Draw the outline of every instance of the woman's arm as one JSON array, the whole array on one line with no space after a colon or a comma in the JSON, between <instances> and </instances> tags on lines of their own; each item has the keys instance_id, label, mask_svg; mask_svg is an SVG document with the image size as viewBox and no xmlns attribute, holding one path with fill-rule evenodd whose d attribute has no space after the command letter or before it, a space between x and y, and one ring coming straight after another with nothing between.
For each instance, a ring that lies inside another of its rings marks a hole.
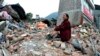
<instances>
[{"instance_id":1,"label":"woman's arm","mask_svg":"<svg viewBox=\"0 0 100 56\"><path fill-rule=\"evenodd\" d=\"M54 30L57 31L65 30L66 29L70 29L70 22L65 21L67 22L63 23L55 28Z\"/></svg>"}]
</instances>

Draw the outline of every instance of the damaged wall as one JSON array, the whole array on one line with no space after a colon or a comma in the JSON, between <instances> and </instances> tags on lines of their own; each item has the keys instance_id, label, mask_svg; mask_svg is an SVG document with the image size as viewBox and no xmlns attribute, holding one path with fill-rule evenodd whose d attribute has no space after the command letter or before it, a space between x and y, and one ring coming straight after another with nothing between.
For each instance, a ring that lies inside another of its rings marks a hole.
<instances>
[{"instance_id":1,"label":"damaged wall","mask_svg":"<svg viewBox=\"0 0 100 56\"><path fill-rule=\"evenodd\" d=\"M81 5L80 7L81 3L81 0L60 0L59 11L59 15L57 23L58 26L62 21L62 14L64 13L68 13L69 15L69 19L71 23L72 27L73 25L77 25L80 24L81 12Z\"/></svg>"},{"instance_id":2,"label":"damaged wall","mask_svg":"<svg viewBox=\"0 0 100 56\"><path fill-rule=\"evenodd\" d=\"M64 13L68 13L69 15L69 19L71 23L72 26L79 25L83 23L83 19L84 19L88 22L86 23L90 23L92 26L93 20L93 12L92 12L94 8L95 7L93 7L88 4L92 4L90 3L85 0L60 0L59 11L59 15L57 23L58 26L62 21L62 14ZM91 0L89 0L89 1L90 1ZM93 5L94 5L94 4L93 3Z\"/></svg>"}]
</instances>

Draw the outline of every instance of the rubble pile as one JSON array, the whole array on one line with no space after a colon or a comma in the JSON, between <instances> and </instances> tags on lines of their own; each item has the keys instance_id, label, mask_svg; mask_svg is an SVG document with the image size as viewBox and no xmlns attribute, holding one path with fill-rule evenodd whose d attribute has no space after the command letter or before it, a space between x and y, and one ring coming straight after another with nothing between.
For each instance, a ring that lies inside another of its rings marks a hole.
<instances>
[{"instance_id":1,"label":"rubble pile","mask_svg":"<svg viewBox=\"0 0 100 56\"><path fill-rule=\"evenodd\" d=\"M53 28L49 28L49 27L45 29L41 29L43 30L35 28L36 27L32 25L28 23L27 23L24 28L20 28L20 27L12 29L8 28L5 28L5 29L2 33L5 35L6 41L2 41L0 47L0 56L4 56L2 55L7 56L91 56L100 55L100 42L99 38L100 36L98 32L97 34L96 30L95 32L93 28L88 28L88 27L86 28L81 26L80 28L80 26L75 28L72 28L72 40L71 38L70 43L66 43L61 41L56 38L47 39L47 37L46 39L47 35L51 33L52 29ZM14 24L17 26L19 25ZM1 35L0 38L2 37Z\"/></svg>"},{"instance_id":2,"label":"rubble pile","mask_svg":"<svg viewBox=\"0 0 100 56\"><path fill-rule=\"evenodd\" d=\"M75 30L72 32L73 41L72 41L73 42L73 46L76 47L77 50L77 46L79 50L83 53L87 54L88 56L100 56L100 52L98 51L99 48L98 47L100 47L100 45L98 44L98 40L99 40L100 36L99 32L96 31L95 28L92 27L84 27L84 26L75 27L74 29L71 30ZM75 42L76 41L76 43ZM99 46L97 47L97 46Z\"/></svg>"},{"instance_id":3,"label":"rubble pile","mask_svg":"<svg viewBox=\"0 0 100 56\"><path fill-rule=\"evenodd\" d=\"M13 5L7 5L3 7L1 7L0 12L1 10L0 15L0 20L3 22L0 22L0 56L100 56L100 33L96 31L94 27L84 26L80 25L76 27L72 28L72 35L71 33L72 37L68 44L66 43L61 41L60 38L54 38L57 36L51 36L52 30L52 28L49 28L48 25L40 21L41 22L33 23L34 25L31 24L27 22L23 22L22 20L26 19L25 11L23 9L19 4L15 4ZM2 21L3 20L5 21Z\"/></svg>"},{"instance_id":4,"label":"rubble pile","mask_svg":"<svg viewBox=\"0 0 100 56\"><path fill-rule=\"evenodd\" d=\"M46 39L46 35L47 35L49 30L39 30L33 29L35 30L31 29L19 29L21 30L17 29L13 29L15 30L8 31L4 30L6 31L5 35L6 33L6 38L8 43L5 43L6 46L4 47L2 44L2 50L4 50L3 54L7 55L8 56L64 56L63 52L61 52L63 51L54 47L52 47L53 43L52 41Z\"/></svg>"}]
</instances>

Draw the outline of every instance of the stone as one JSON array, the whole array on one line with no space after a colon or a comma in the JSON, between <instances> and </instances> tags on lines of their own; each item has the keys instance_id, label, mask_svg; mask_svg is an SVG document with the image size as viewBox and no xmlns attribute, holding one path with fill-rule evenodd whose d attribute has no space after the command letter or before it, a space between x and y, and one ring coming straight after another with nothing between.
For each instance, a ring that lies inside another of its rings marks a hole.
<instances>
[{"instance_id":1,"label":"stone","mask_svg":"<svg viewBox=\"0 0 100 56\"><path fill-rule=\"evenodd\" d=\"M24 56L37 56L32 54L33 53L29 53Z\"/></svg>"},{"instance_id":2,"label":"stone","mask_svg":"<svg viewBox=\"0 0 100 56\"><path fill-rule=\"evenodd\" d=\"M20 36L23 37L24 37L28 35L29 34L25 33Z\"/></svg>"},{"instance_id":3,"label":"stone","mask_svg":"<svg viewBox=\"0 0 100 56\"><path fill-rule=\"evenodd\" d=\"M19 56L19 54L14 54L11 56Z\"/></svg>"},{"instance_id":4,"label":"stone","mask_svg":"<svg viewBox=\"0 0 100 56\"><path fill-rule=\"evenodd\" d=\"M6 36L9 40L13 40L14 35L12 34L13 35L8 34L10 35L6 35Z\"/></svg>"},{"instance_id":5,"label":"stone","mask_svg":"<svg viewBox=\"0 0 100 56\"><path fill-rule=\"evenodd\" d=\"M100 52L96 51L97 52L93 55L97 56L100 56Z\"/></svg>"},{"instance_id":6,"label":"stone","mask_svg":"<svg viewBox=\"0 0 100 56\"><path fill-rule=\"evenodd\" d=\"M53 46L55 44L51 41L47 41L47 44L51 46Z\"/></svg>"},{"instance_id":7,"label":"stone","mask_svg":"<svg viewBox=\"0 0 100 56\"><path fill-rule=\"evenodd\" d=\"M12 45L10 45L8 49L8 50L10 53L14 52L14 46Z\"/></svg>"},{"instance_id":8,"label":"stone","mask_svg":"<svg viewBox=\"0 0 100 56\"><path fill-rule=\"evenodd\" d=\"M76 52L72 52L72 56L80 56L80 54Z\"/></svg>"},{"instance_id":9,"label":"stone","mask_svg":"<svg viewBox=\"0 0 100 56\"><path fill-rule=\"evenodd\" d=\"M52 56L52 54L48 53L47 53L43 56Z\"/></svg>"},{"instance_id":10,"label":"stone","mask_svg":"<svg viewBox=\"0 0 100 56\"><path fill-rule=\"evenodd\" d=\"M66 44L65 43L61 43L61 48L63 51L66 47Z\"/></svg>"},{"instance_id":11,"label":"stone","mask_svg":"<svg viewBox=\"0 0 100 56\"><path fill-rule=\"evenodd\" d=\"M7 49L3 48L2 47L3 56L11 56L11 52L10 54L9 51Z\"/></svg>"},{"instance_id":12,"label":"stone","mask_svg":"<svg viewBox=\"0 0 100 56\"><path fill-rule=\"evenodd\" d=\"M0 24L0 31L3 31L6 27L6 21L1 21Z\"/></svg>"},{"instance_id":13,"label":"stone","mask_svg":"<svg viewBox=\"0 0 100 56\"><path fill-rule=\"evenodd\" d=\"M93 51L89 48L87 48L85 49L88 56L93 56Z\"/></svg>"},{"instance_id":14,"label":"stone","mask_svg":"<svg viewBox=\"0 0 100 56\"><path fill-rule=\"evenodd\" d=\"M33 54L36 56L41 56L43 54L41 52L37 51L33 51Z\"/></svg>"},{"instance_id":15,"label":"stone","mask_svg":"<svg viewBox=\"0 0 100 56\"><path fill-rule=\"evenodd\" d=\"M2 53L3 55L1 48L0 50L0 56L2 56Z\"/></svg>"},{"instance_id":16,"label":"stone","mask_svg":"<svg viewBox=\"0 0 100 56\"><path fill-rule=\"evenodd\" d=\"M97 51L100 52L100 46L99 45L95 45Z\"/></svg>"},{"instance_id":17,"label":"stone","mask_svg":"<svg viewBox=\"0 0 100 56\"><path fill-rule=\"evenodd\" d=\"M54 41L53 44L56 48L59 48L61 45L61 41Z\"/></svg>"},{"instance_id":18,"label":"stone","mask_svg":"<svg viewBox=\"0 0 100 56\"><path fill-rule=\"evenodd\" d=\"M6 23L8 24L7 27L12 30L19 29L19 26L15 25L17 24L10 23Z\"/></svg>"},{"instance_id":19,"label":"stone","mask_svg":"<svg viewBox=\"0 0 100 56\"><path fill-rule=\"evenodd\" d=\"M45 53L44 56L57 56L57 53L54 51L49 51Z\"/></svg>"},{"instance_id":20,"label":"stone","mask_svg":"<svg viewBox=\"0 0 100 56\"><path fill-rule=\"evenodd\" d=\"M70 48L67 48L64 50L64 54L69 55L71 55L71 49Z\"/></svg>"},{"instance_id":21,"label":"stone","mask_svg":"<svg viewBox=\"0 0 100 56\"><path fill-rule=\"evenodd\" d=\"M4 34L0 32L0 43L1 45L3 41L5 43L6 42L6 38Z\"/></svg>"},{"instance_id":22,"label":"stone","mask_svg":"<svg viewBox=\"0 0 100 56\"><path fill-rule=\"evenodd\" d=\"M99 46L100 44L100 40L98 38L97 43Z\"/></svg>"}]
</instances>

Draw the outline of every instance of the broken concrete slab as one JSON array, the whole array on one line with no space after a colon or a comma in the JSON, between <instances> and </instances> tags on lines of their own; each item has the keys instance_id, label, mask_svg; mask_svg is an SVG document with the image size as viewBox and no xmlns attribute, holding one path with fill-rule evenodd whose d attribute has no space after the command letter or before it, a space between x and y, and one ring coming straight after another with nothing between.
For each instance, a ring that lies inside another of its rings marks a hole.
<instances>
[{"instance_id":1,"label":"broken concrete slab","mask_svg":"<svg viewBox=\"0 0 100 56\"><path fill-rule=\"evenodd\" d=\"M5 29L6 25L6 21L0 21L0 31L3 31Z\"/></svg>"}]
</instances>

